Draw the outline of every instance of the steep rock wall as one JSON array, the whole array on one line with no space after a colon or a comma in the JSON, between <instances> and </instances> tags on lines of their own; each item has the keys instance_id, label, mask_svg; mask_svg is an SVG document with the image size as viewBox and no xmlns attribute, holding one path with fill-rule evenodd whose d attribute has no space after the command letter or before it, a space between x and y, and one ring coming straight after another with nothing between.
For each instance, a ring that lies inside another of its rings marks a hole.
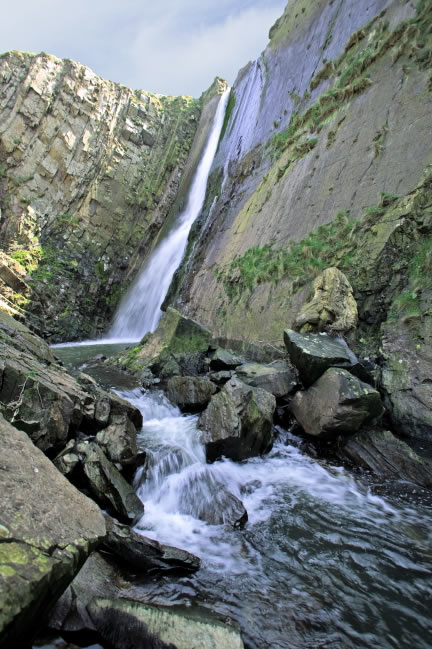
<instances>
[{"instance_id":1,"label":"steep rock wall","mask_svg":"<svg viewBox=\"0 0 432 649\"><path fill-rule=\"evenodd\" d=\"M232 260L254 247L270 244L276 249L302 239L321 225L332 222L339 211L348 212L350 217L358 218L380 201L381 191L403 196L415 188L430 160L430 118L432 97L429 88L430 68L423 67L411 56L409 38L404 34L391 45L393 31L402 20L416 13L413 4L400 1L357 3L350 1L306 3L299 1L289 3L284 15L272 31L273 39L261 57L241 72L234 86L230 112L212 172L212 181L205 211L195 231L207 221L194 248L194 259L181 294L187 313L216 328L221 335L241 336L244 332L244 317L233 313L233 304L216 275L225 272ZM247 298L251 324L247 334L253 339L280 339L281 320L285 321L292 294L285 285L272 299L272 286L255 286ZM356 60L369 48L377 56L363 69L355 69ZM322 66L334 61L337 69L326 78L322 73ZM345 51L352 34L371 19L373 23L354 37L352 46ZM307 118L295 129L295 115ZM393 60L405 43L406 51ZM294 130L292 141L286 135L290 129ZM317 85L316 79L320 72L323 78ZM279 303L284 292L287 298ZM265 300L259 299L264 290Z\"/></svg>"},{"instance_id":2,"label":"steep rock wall","mask_svg":"<svg viewBox=\"0 0 432 649\"><path fill-rule=\"evenodd\" d=\"M82 64L44 54L35 55L12 51L0 57L0 92L2 111L0 115L0 245L13 260L2 265L22 277L22 269L12 266L18 261L27 273L27 286L15 291L7 281L2 284L3 298L18 311L24 309L43 332L54 340L93 336L105 329L122 294L136 274L167 218L177 195L200 118L203 101L187 97L168 97L130 89L100 78ZM217 82L205 98L207 102L218 90Z\"/></svg>"},{"instance_id":3,"label":"steep rock wall","mask_svg":"<svg viewBox=\"0 0 432 649\"><path fill-rule=\"evenodd\" d=\"M432 13L426 0L416 3L403 0L372 0L360 3L350 0L320 1L292 0L270 32L271 42L259 59L241 70L235 82L203 212L189 241L189 256L177 274L178 292L170 291L170 303L226 338L281 343L283 329L292 325L302 305L310 298L311 281L324 267L337 266L348 275L359 307L359 324L349 340L357 352L374 356L383 367L383 390L393 413L395 429L429 439L432 434L432 363L429 352L432 305L431 142L432 126Z\"/></svg>"}]
</instances>

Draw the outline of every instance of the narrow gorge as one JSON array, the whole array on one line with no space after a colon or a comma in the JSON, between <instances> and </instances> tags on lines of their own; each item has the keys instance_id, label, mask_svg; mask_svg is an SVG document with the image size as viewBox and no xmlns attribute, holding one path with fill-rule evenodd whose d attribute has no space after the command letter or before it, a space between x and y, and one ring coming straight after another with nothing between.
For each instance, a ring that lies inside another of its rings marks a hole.
<instances>
[{"instance_id":1,"label":"narrow gorge","mask_svg":"<svg viewBox=\"0 0 432 649\"><path fill-rule=\"evenodd\" d=\"M270 31L266 50L240 70L232 87L219 76L199 98L155 94L102 79L84 65L45 53L5 52L0 59L0 649L312 649L318 647L337 649L429 649L432 643L430 619L432 464L432 6L429 0L291 0Z\"/></svg>"}]
</instances>

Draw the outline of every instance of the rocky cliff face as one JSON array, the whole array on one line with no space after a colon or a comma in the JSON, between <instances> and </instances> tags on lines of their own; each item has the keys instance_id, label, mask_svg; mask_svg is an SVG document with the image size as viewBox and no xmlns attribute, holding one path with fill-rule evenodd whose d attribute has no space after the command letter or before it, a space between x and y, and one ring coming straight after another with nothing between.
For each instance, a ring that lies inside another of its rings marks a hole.
<instances>
[{"instance_id":1,"label":"rocky cliff face","mask_svg":"<svg viewBox=\"0 0 432 649\"><path fill-rule=\"evenodd\" d=\"M342 269L352 284L358 308L358 325L349 341L358 353L374 356L384 369L382 383L394 416L395 429L427 438L432 434L431 344L432 270L431 136L432 80L431 70L432 20L430 3L387 0L316 2L293 0L270 32L270 43L259 59L242 69L233 87L218 153L214 162L204 213L195 227L187 259L177 276L178 294L172 289L170 302L224 337L279 343L284 326L293 326L303 305L311 298L312 280L326 267Z\"/></svg>"},{"instance_id":2,"label":"rocky cliff face","mask_svg":"<svg viewBox=\"0 0 432 649\"><path fill-rule=\"evenodd\" d=\"M93 336L106 328L116 305L154 243L169 214L179 190L188 157L200 120L201 112L218 90L218 82L200 101L189 97L168 97L130 89L101 79L83 65L44 54L35 55L11 51L0 58L0 90L2 110L0 117L0 243L7 256L2 259L1 284L3 299L16 310L30 313L43 332L54 340ZM189 161L189 168L194 166L209 118L206 114L195 149L195 160Z\"/></svg>"}]
</instances>

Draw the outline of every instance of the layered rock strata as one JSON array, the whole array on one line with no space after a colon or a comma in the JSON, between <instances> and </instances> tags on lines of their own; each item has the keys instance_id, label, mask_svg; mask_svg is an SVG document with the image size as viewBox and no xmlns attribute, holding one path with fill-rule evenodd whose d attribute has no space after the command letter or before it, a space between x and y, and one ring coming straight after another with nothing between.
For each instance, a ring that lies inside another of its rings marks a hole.
<instances>
[{"instance_id":1,"label":"layered rock strata","mask_svg":"<svg viewBox=\"0 0 432 649\"><path fill-rule=\"evenodd\" d=\"M2 109L0 116L0 244L9 257L0 274L0 293L12 309L30 313L45 335L55 340L94 336L106 327L122 294L133 279L165 223L176 200L179 204L198 160L215 110L215 96L225 85L219 81L199 100L188 97L170 97L132 90L101 78L81 64L42 53L38 55L10 51L0 57L0 93ZM28 275L19 281L7 271L17 261Z\"/></svg>"}]
</instances>

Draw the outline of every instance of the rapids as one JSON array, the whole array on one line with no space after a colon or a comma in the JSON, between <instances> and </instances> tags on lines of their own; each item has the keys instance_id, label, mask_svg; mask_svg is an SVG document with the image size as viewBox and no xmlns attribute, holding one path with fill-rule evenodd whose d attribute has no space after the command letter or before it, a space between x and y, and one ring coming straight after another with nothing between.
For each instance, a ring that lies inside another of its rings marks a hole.
<instances>
[{"instance_id":1,"label":"rapids","mask_svg":"<svg viewBox=\"0 0 432 649\"><path fill-rule=\"evenodd\" d=\"M317 647L336 649L397 649L412 647L428 649L432 642L430 619L431 547L430 496L406 483L399 483L384 496L377 495L365 479L356 479L342 468L324 463L306 456L299 447L299 440L282 429L272 451L265 457L236 463L226 460L206 466L204 450L200 442L196 416L183 416L161 392L145 393L136 390L117 392L140 408L145 422L139 437L140 447L150 450L148 466L136 473L135 484L146 511L136 530L157 539L186 549L202 557L202 567L197 574L180 579L144 580L141 585L151 602L170 604L201 605L233 618L240 624L246 645L252 649L309 649ZM207 524L196 517L193 511L205 500L211 503L220 482L242 500L250 516L244 530Z\"/></svg>"}]
</instances>

